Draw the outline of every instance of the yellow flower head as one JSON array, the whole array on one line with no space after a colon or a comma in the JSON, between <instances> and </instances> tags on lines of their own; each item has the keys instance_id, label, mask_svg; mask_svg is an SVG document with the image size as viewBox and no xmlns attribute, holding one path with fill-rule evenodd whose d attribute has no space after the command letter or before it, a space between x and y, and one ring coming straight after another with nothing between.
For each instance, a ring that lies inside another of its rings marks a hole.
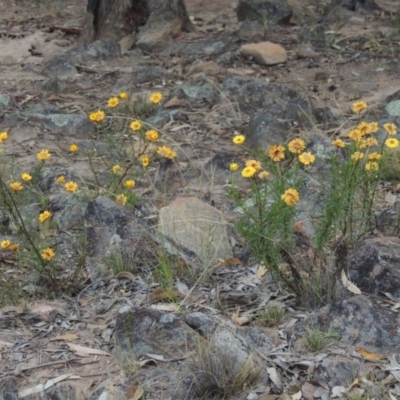
<instances>
[{"instance_id":1,"label":"yellow flower head","mask_svg":"<svg viewBox=\"0 0 400 400\"><path fill-rule=\"evenodd\" d=\"M232 140L234 144L238 145L242 145L245 141L245 136L240 134L241 135L238 135L234 136Z\"/></svg>"},{"instance_id":2,"label":"yellow flower head","mask_svg":"<svg viewBox=\"0 0 400 400\"><path fill-rule=\"evenodd\" d=\"M137 131L139 131L142 127L142 123L138 120L133 120L130 124L130 129L136 132Z\"/></svg>"},{"instance_id":3,"label":"yellow flower head","mask_svg":"<svg viewBox=\"0 0 400 400\"><path fill-rule=\"evenodd\" d=\"M364 138L359 142L358 147L361 149L371 147L378 145L378 141L376 138L372 137L366 137L368 138Z\"/></svg>"},{"instance_id":4,"label":"yellow flower head","mask_svg":"<svg viewBox=\"0 0 400 400\"><path fill-rule=\"evenodd\" d=\"M363 101L356 101L358 102L354 102L352 106L352 110L356 113L359 113L363 111L367 108L367 103L366 103Z\"/></svg>"},{"instance_id":5,"label":"yellow flower head","mask_svg":"<svg viewBox=\"0 0 400 400\"><path fill-rule=\"evenodd\" d=\"M120 173L122 169L123 168L119 165L114 165L112 168L112 172L116 175Z\"/></svg>"},{"instance_id":6,"label":"yellow flower head","mask_svg":"<svg viewBox=\"0 0 400 400\"><path fill-rule=\"evenodd\" d=\"M40 222L43 222L49 219L50 217L51 219L52 213L50 211L46 210L44 212L40 213L38 218Z\"/></svg>"},{"instance_id":7,"label":"yellow flower head","mask_svg":"<svg viewBox=\"0 0 400 400\"><path fill-rule=\"evenodd\" d=\"M4 131L2 132L0 132L0 143L2 143L8 139L8 133Z\"/></svg>"},{"instance_id":8,"label":"yellow flower head","mask_svg":"<svg viewBox=\"0 0 400 400\"><path fill-rule=\"evenodd\" d=\"M116 97L111 97L108 101L107 103L108 107L113 108L117 107L119 103L119 99Z\"/></svg>"},{"instance_id":9,"label":"yellow flower head","mask_svg":"<svg viewBox=\"0 0 400 400\"><path fill-rule=\"evenodd\" d=\"M261 171L258 176L259 176L260 179L267 179L270 174L269 172L264 170L265 171Z\"/></svg>"},{"instance_id":10,"label":"yellow flower head","mask_svg":"<svg viewBox=\"0 0 400 400\"><path fill-rule=\"evenodd\" d=\"M355 142L358 143L361 139L363 135L361 131L359 129L355 128L356 129L352 129L348 134L348 137Z\"/></svg>"},{"instance_id":11,"label":"yellow flower head","mask_svg":"<svg viewBox=\"0 0 400 400\"><path fill-rule=\"evenodd\" d=\"M44 248L41 253L41 257L45 260L49 261L54 258L55 254L55 252L50 248Z\"/></svg>"},{"instance_id":12,"label":"yellow flower head","mask_svg":"<svg viewBox=\"0 0 400 400\"><path fill-rule=\"evenodd\" d=\"M44 161L48 160L51 156L51 154L48 149L44 149L37 153L37 157L40 161Z\"/></svg>"},{"instance_id":13,"label":"yellow flower head","mask_svg":"<svg viewBox=\"0 0 400 400\"><path fill-rule=\"evenodd\" d=\"M98 110L89 114L89 119L93 122L100 122L105 118L105 114L104 111Z\"/></svg>"},{"instance_id":14,"label":"yellow flower head","mask_svg":"<svg viewBox=\"0 0 400 400\"><path fill-rule=\"evenodd\" d=\"M30 174L26 173L22 173L21 175L21 179L25 182L28 182L32 180L32 176Z\"/></svg>"},{"instance_id":15,"label":"yellow flower head","mask_svg":"<svg viewBox=\"0 0 400 400\"><path fill-rule=\"evenodd\" d=\"M11 183L10 182L9 186L14 192L18 192L23 190L23 185L19 182L16 181Z\"/></svg>"},{"instance_id":16,"label":"yellow flower head","mask_svg":"<svg viewBox=\"0 0 400 400\"><path fill-rule=\"evenodd\" d=\"M151 94L149 100L154 104L158 104L162 101L163 97L161 93L159 92L155 92Z\"/></svg>"},{"instance_id":17,"label":"yellow flower head","mask_svg":"<svg viewBox=\"0 0 400 400\"><path fill-rule=\"evenodd\" d=\"M379 161L382 157L382 155L381 154L377 152L372 152L374 153L369 154L368 159L371 161L375 161L373 162Z\"/></svg>"},{"instance_id":18,"label":"yellow flower head","mask_svg":"<svg viewBox=\"0 0 400 400\"><path fill-rule=\"evenodd\" d=\"M284 150L285 152L285 150L284 146L280 145L271 145L268 151L269 156L274 162L278 162L285 158Z\"/></svg>"},{"instance_id":19,"label":"yellow flower head","mask_svg":"<svg viewBox=\"0 0 400 400\"><path fill-rule=\"evenodd\" d=\"M398 147L399 145L399 140L395 138L388 138L390 139L386 139L385 144L388 148L394 149Z\"/></svg>"},{"instance_id":20,"label":"yellow flower head","mask_svg":"<svg viewBox=\"0 0 400 400\"><path fill-rule=\"evenodd\" d=\"M389 135L393 135L397 134L397 126L393 123L385 123L383 126L385 130Z\"/></svg>"},{"instance_id":21,"label":"yellow flower head","mask_svg":"<svg viewBox=\"0 0 400 400\"><path fill-rule=\"evenodd\" d=\"M65 177L63 176L59 176L56 180L57 183L61 184L65 182Z\"/></svg>"},{"instance_id":22,"label":"yellow flower head","mask_svg":"<svg viewBox=\"0 0 400 400\"><path fill-rule=\"evenodd\" d=\"M79 149L78 145L74 144L71 144L70 147L70 152L74 153L78 151Z\"/></svg>"},{"instance_id":23,"label":"yellow flower head","mask_svg":"<svg viewBox=\"0 0 400 400\"><path fill-rule=\"evenodd\" d=\"M20 244L18 243L13 243L15 244L11 244L9 248L11 251L16 251L20 248Z\"/></svg>"},{"instance_id":24,"label":"yellow flower head","mask_svg":"<svg viewBox=\"0 0 400 400\"><path fill-rule=\"evenodd\" d=\"M2 242L1 240L0 247L4 249L9 247L11 244L10 240L3 240Z\"/></svg>"},{"instance_id":25,"label":"yellow flower head","mask_svg":"<svg viewBox=\"0 0 400 400\"><path fill-rule=\"evenodd\" d=\"M340 148L344 148L345 146L345 142L341 139L336 139L332 141L332 143L335 147Z\"/></svg>"},{"instance_id":26,"label":"yellow flower head","mask_svg":"<svg viewBox=\"0 0 400 400\"><path fill-rule=\"evenodd\" d=\"M159 135L157 131L153 130L149 130L145 132L145 137L148 141L153 142L157 141L159 139Z\"/></svg>"},{"instance_id":27,"label":"yellow flower head","mask_svg":"<svg viewBox=\"0 0 400 400\"><path fill-rule=\"evenodd\" d=\"M308 165L312 164L315 160L315 156L310 152L303 152L303 153L299 155L299 160L302 164L307 165Z\"/></svg>"},{"instance_id":28,"label":"yellow flower head","mask_svg":"<svg viewBox=\"0 0 400 400\"><path fill-rule=\"evenodd\" d=\"M245 167L249 167L250 166L256 169L256 171L260 171L262 169L261 164L259 161L255 160L248 160L245 165L247 166Z\"/></svg>"},{"instance_id":29,"label":"yellow flower head","mask_svg":"<svg viewBox=\"0 0 400 400\"><path fill-rule=\"evenodd\" d=\"M125 187L129 189L133 188L135 185L135 180L126 180L124 184Z\"/></svg>"},{"instance_id":30,"label":"yellow flower head","mask_svg":"<svg viewBox=\"0 0 400 400\"><path fill-rule=\"evenodd\" d=\"M282 195L281 198L286 204L290 206L294 206L299 200L300 199L299 194L297 190L293 188L289 188L291 189L287 189Z\"/></svg>"},{"instance_id":31,"label":"yellow flower head","mask_svg":"<svg viewBox=\"0 0 400 400\"><path fill-rule=\"evenodd\" d=\"M371 172L377 172L379 169L379 164L376 162L371 161L366 163L365 166L366 171Z\"/></svg>"},{"instance_id":32,"label":"yellow flower head","mask_svg":"<svg viewBox=\"0 0 400 400\"><path fill-rule=\"evenodd\" d=\"M358 161L362 159L364 157L364 153L358 151L354 152L351 156L351 159L354 161Z\"/></svg>"},{"instance_id":33,"label":"yellow flower head","mask_svg":"<svg viewBox=\"0 0 400 400\"><path fill-rule=\"evenodd\" d=\"M123 194L120 194L116 196L116 202L119 204L124 205L122 206L126 205L127 201L127 197Z\"/></svg>"},{"instance_id":34,"label":"yellow flower head","mask_svg":"<svg viewBox=\"0 0 400 400\"><path fill-rule=\"evenodd\" d=\"M150 163L150 158L147 156L142 156L140 159L141 162L144 167L148 167L148 166Z\"/></svg>"},{"instance_id":35,"label":"yellow flower head","mask_svg":"<svg viewBox=\"0 0 400 400\"><path fill-rule=\"evenodd\" d=\"M300 154L305 148L305 142L301 139L297 138L292 140L288 143L288 148L290 152L296 154Z\"/></svg>"},{"instance_id":36,"label":"yellow flower head","mask_svg":"<svg viewBox=\"0 0 400 400\"><path fill-rule=\"evenodd\" d=\"M72 181L68 181L70 182L65 183L64 188L65 186L65 189L69 192L75 193L78 189L78 185L74 182Z\"/></svg>"},{"instance_id":37,"label":"yellow flower head","mask_svg":"<svg viewBox=\"0 0 400 400\"><path fill-rule=\"evenodd\" d=\"M356 129L361 133L361 136L367 135L367 134L371 133L369 123L365 122L361 122L357 125Z\"/></svg>"},{"instance_id":38,"label":"yellow flower head","mask_svg":"<svg viewBox=\"0 0 400 400\"><path fill-rule=\"evenodd\" d=\"M169 159L172 159L176 157L176 152L174 151L170 148L166 146L161 146L157 148L157 153L162 156Z\"/></svg>"},{"instance_id":39,"label":"yellow flower head","mask_svg":"<svg viewBox=\"0 0 400 400\"><path fill-rule=\"evenodd\" d=\"M379 124L376 122L370 122L372 123L368 123L368 126L367 133L371 134L374 133L378 132L379 128Z\"/></svg>"},{"instance_id":40,"label":"yellow flower head","mask_svg":"<svg viewBox=\"0 0 400 400\"><path fill-rule=\"evenodd\" d=\"M120 92L119 96L121 100L126 100L128 98L128 94L124 91Z\"/></svg>"},{"instance_id":41,"label":"yellow flower head","mask_svg":"<svg viewBox=\"0 0 400 400\"><path fill-rule=\"evenodd\" d=\"M239 166L237 163L230 163L229 167L230 171L234 172L238 170Z\"/></svg>"},{"instance_id":42,"label":"yellow flower head","mask_svg":"<svg viewBox=\"0 0 400 400\"><path fill-rule=\"evenodd\" d=\"M254 176L257 172L256 168L255 168L252 166L246 166L242 171L242 176L246 178L250 178L254 177Z\"/></svg>"}]
</instances>

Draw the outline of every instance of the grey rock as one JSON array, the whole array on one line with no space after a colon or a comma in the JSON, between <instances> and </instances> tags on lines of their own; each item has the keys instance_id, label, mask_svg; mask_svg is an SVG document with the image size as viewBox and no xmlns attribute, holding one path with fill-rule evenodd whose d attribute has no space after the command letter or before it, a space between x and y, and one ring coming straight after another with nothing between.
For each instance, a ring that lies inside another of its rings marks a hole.
<instances>
[{"instance_id":1,"label":"grey rock","mask_svg":"<svg viewBox=\"0 0 400 400\"><path fill-rule=\"evenodd\" d=\"M281 24L288 24L293 14L293 11L287 0L239 0L236 10L238 21L253 20L272 21Z\"/></svg>"},{"instance_id":2,"label":"grey rock","mask_svg":"<svg viewBox=\"0 0 400 400\"><path fill-rule=\"evenodd\" d=\"M151 81L154 84L159 81L161 81L169 76L171 74L166 69L158 68L150 66L137 66L132 68L132 83L139 84L149 82Z\"/></svg>"},{"instance_id":3,"label":"grey rock","mask_svg":"<svg viewBox=\"0 0 400 400\"><path fill-rule=\"evenodd\" d=\"M237 35L239 39L244 41L255 42L260 41L264 39L265 29L264 24L260 21L256 20L256 21L247 20L242 22L238 31Z\"/></svg>"},{"instance_id":4,"label":"grey rock","mask_svg":"<svg viewBox=\"0 0 400 400\"><path fill-rule=\"evenodd\" d=\"M220 38L219 39L209 40L196 40L195 42L191 42L177 41L160 53L163 56L185 56L191 58L202 56L216 56L224 53L229 50L231 42L228 38Z\"/></svg>"},{"instance_id":5,"label":"grey rock","mask_svg":"<svg viewBox=\"0 0 400 400\"><path fill-rule=\"evenodd\" d=\"M8 95L4 94L0 94L0 111L4 110L9 105L10 101L10 97Z\"/></svg>"},{"instance_id":6,"label":"grey rock","mask_svg":"<svg viewBox=\"0 0 400 400\"><path fill-rule=\"evenodd\" d=\"M186 83L179 85L172 89L171 95L181 99L189 99L192 101L202 101L206 100L212 103L217 100L218 93L214 85L207 81L201 82Z\"/></svg>"},{"instance_id":7,"label":"grey rock","mask_svg":"<svg viewBox=\"0 0 400 400\"><path fill-rule=\"evenodd\" d=\"M17 400L20 398L18 393L18 389L16 379L13 377L7 377L0 380L0 399L3 400Z\"/></svg>"},{"instance_id":8,"label":"grey rock","mask_svg":"<svg viewBox=\"0 0 400 400\"><path fill-rule=\"evenodd\" d=\"M167 313L152 309L146 308L139 310L118 314L115 327L115 337L117 346L121 352L132 357L137 360L150 353L163 356L168 359L173 358L179 358L185 356L187 352L194 350L199 336L196 332L183 322L180 316L172 313Z\"/></svg>"},{"instance_id":9,"label":"grey rock","mask_svg":"<svg viewBox=\"0 0 400 400\"><path fill-rule=\"evenodd\" d=\"M357 245L349 256L349 275L351 280L364 292L378 296L382 296L382 293L389 293L396 298L400 300L400 239L393 237L376 238L366 239Z\"/></svg>"},{"instance_id":10,"label":"grey rock","mask_svg":"<svg viewBox=\"0 0 400 400\"><path fill-rule=\"evenodd\" d=\"M331 8L340 6L349 9L347 10L356 11L360 9L360 8L369 12L373 12L375 10L379 10L380 8L375 2L375 0L332 0L330 4L329 3L328 8Z\"/></svg>"},{"instance_id":11,"label":"grey rock","mask_svg":"<svg viewBox=\"0 0 400 400\"><path fill-rule=\"evenodd\" d=\"M187 115L185 114L180 110L174 110L166 109L168 110L159 109L155 115L146 119L146 123L150 124L155 127L157 128L161 128L167 123L173 121L187 121Z\"/></svg>"},{"instance_id":12,"label":"grey rock","mask_svg":"<svg viewBox=\"0 0 400 400\"><path fill-rule=\"evenodd\" d=\"M299 31L298 34L298 39L300 43L305 44L311 44L314 50L321 50L327 48L333 43L334 39L331 34L325 32L329 32L329 28L328 24L318 23L304 25Z\"/></svg>"},{"instance_id":13,"label":"grey rock","mask_svg":"<svg viewBox=\"0 0 400 400\"><path fill-rule=\"evenodd\" d=\"M57 225L58 229L65 231L73 229L82 227L83 219L85 213L86 207L86 203L82 203L74 196L66 196L64 192L64 194L51 198L50 209L54 214L53 220Z\"/></svg>"},{"instance_id":14,"label":"grey rock","mask_svg":"<svg viewBox=\"0 0 400 400\"><path fill-rule=\"evenodd\" d=\"M64 399L73 400L79 400L83 397L77 396L76 391L76 390L73 386L65 384L66 385L61 385L50 389L46 391L46 400L66 400Z\"/></svg>"},{"instance_id":15,"label":"grey rock","mask_svg":"<svg viewBox=\"0 0 400 400\"><path fill-rule=\"evenodd\" d=\"M66 181L72 181L80 183L80 179L75 173L70 170L66 168L58 167L51 167L47 168L42 168L40 176L38 182L39 187L42 192L48 195L58 195L62 193L65 197L65 192L61 184L57 183L56 180L59 176L64 176Z\"/></svg>"}]
</instances>

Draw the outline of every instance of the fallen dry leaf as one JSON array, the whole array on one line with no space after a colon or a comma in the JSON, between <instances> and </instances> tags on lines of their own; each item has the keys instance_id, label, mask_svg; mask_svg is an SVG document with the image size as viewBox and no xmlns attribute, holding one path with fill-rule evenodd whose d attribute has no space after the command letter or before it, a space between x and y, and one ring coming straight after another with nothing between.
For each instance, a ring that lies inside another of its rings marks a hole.
<instances>
[{"instance_id":1,"label":"fallen dry leaf","mask_svg":"<svg viewBox=\"0 0 400 400\"><path fill-rule=\"evenodd\" d=\"M355 294L361 294L361 290L355 285L351 282L349 281L344 271L345 270L342 270L341 277L342 283L346 289Z\"/></svg>"},{"instance_id":2,"label":"fallen dry leaf","mask_svg":"<svg viewBox=\"0 0 400 400\"><path fill-rule=\"evenodd\" d=\"M78 345L70 343L67 343L68 347L72 350L78 355L82 356L83 357L87 357L91 354L100 355L110 356L111 355L106 352L98 349L95 349Z\"/></svg>"},{"instance_id":3,"label":"fallen dry leaf","mask_svg":"<svg viewBox=\"0 0 400 400\"><path fill-rule=\"evenodd\" d=\"M160 304L151 305L151 308L154 309L162 311L177 312L180 310L180 306L174 303L158 303Z\"/></svg>"},{"instance_id":4,"label":"fallen dry leaf","mask_svg":"<svg viewBox=\"0 0 400 400\"><path fill-rule=\"evenodd\" d=\"M247 324L250 320L249 318L245 316L239 317L240 316L236 313L231 316L231 318L232 322L236 325L241 326Z\"/></svg>"},{"instance_id":5,"label":"fallen dry leaf","mask_svg":"<svg viewBox=\"0 0 400 400\"><path fill-rule=\"evenodd\" d=\"M364 358L371 361L379 361L386 358L384 355L378 354L370 351L362 347L356 350L356 352L362 356Z\"/></svg>"},{"instance_id":6,"label":"fallen dry leaf","mask_svg":"<svg viewBox=\"0 0 400 400\"><path fill-rule=\"evenodd\" d=\"M256 275L259 280L260 280L264 277L268 270L267 269L264 265L261 264L258 268L257 273Z\"/></svg>"},{"instance_id":7,"label":"fallen dry leaf","mask_svg":"<svg viewBox=\"0 0 400 400\"><path fill-rule=\"evenodd\" d=\"M292 400L300 400L302 396L302 394L301 390L299 391L293 395L291 397Z\"/></svg>"},{"instance_id":8,"label":"fallen dry leaf","mask_svg":"<svg viewBox=\"0 0 400 400\"><path fill-rule=\"evenodd\" d=\"M142 397L144 393L144 389L143 388L139 383L140 382L136 381L128 388L126 395L126 400L138 400Z\"/></svg>"},{"instance_id":9,"label":"fallen dry leaf","mask_svg":"<svg viewBox=\"0 0 400 400\"><path fill-rule=\"evenodd\" d=\"M79 338L78 335L70 333L68 333L64 335L58 335L55 337L50 339L50 341L58 341L60 340L71 341L75 340Z\"/></svg>"}]
</instances>

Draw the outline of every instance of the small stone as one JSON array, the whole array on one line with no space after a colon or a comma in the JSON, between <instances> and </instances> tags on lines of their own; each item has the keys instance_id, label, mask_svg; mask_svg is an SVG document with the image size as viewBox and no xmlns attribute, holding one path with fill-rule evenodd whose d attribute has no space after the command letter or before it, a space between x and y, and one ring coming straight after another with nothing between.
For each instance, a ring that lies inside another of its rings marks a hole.
<instances>
[{"instance_id":1,"label":"small stone","mask_svg":"<svg viewBox=\"0 0 400 400\"><path fill-rule=\"evenodd\" d=\"M287 61L287 53L285 49L280 45L272 43L267 41L268 42L255 43L242 45L240 49L241 54L247 56L252 56L257 63L264 65L273 65L283 63Z\"/></svg>"}]
</instances>

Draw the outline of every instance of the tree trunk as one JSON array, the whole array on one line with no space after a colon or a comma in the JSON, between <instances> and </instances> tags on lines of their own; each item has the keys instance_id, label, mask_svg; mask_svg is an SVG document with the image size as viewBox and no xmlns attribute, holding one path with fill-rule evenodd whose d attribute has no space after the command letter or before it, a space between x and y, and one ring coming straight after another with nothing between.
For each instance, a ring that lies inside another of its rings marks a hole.
<instances>
[{"instance_id":1,"label":"tree trunk","mask_svg":"<svg viewBox=\"0 0 400 400\"><path fill-rule=\"evenodd\" d=\"M99 39L106 39L115 41L119 41L124 37L138 31L141 26L145 25L148 19L152 13L163 13L164 11L169 15L172 13L182 21L182 31L190 31L193 27L190 20L183 0L88 0L85 24L82 33L82 42L89 43Z\"/></svg>"}]
</instances>

